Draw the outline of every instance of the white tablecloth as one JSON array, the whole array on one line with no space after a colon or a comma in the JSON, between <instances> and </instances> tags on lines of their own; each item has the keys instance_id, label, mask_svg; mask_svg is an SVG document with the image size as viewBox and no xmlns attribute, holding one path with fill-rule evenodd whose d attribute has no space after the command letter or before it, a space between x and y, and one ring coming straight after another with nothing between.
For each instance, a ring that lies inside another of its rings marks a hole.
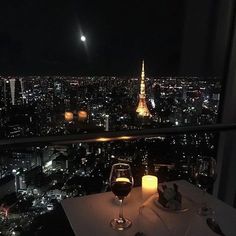
<instances>
[{"instance_id":1,"label":"white tablecloth","mask_svg":"<svg viewBox=\"0 0 236 236\"><path fill-rule=\"evenodd\" d=\"M174 181L179 187L181 194L186 197L189 210L185 212L177 213L169 212L162 210L156 206L153 201L149 200L147 206L143 208L142 212L140 215L139 210L143 203L141 188L134 188L125 201L124 206L124 216L132 220L132 227L122 232L118 232L112 229L109 224L110 220L118 215L119 207L112 192L91 195L83 197L67 199L62 201L62 205L74 232L76 236L104 236L116 235L133 236L138 232L144 232L146 236L152 236L161 235L172 236L176 235L181 236L183 235L188 236L192 235L197 236L207 235L212 236L217 235L209 229L206 223L206 217L204 217L197 215L197 209L200 205L202 197L202 192L197 188L185 181ZM226 236L236 236L236 209L232 208L221 201L207 194L206 199L209 205L215 210L216 218ZM172 182L166 183L172 186Z\"/></svg>"}]
</instances>

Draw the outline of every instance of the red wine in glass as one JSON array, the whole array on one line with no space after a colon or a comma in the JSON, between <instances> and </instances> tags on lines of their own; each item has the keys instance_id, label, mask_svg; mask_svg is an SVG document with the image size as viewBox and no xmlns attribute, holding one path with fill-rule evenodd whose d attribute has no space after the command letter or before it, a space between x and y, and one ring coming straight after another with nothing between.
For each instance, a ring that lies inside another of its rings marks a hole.
<instances>
[{"instance_id":1,"label":"red wine in glass","mask_svg":"<svg viewBox=\"0 0 236 236\"><path fill-rule=\"evenodd\" d=\"M127 196L130 192L132 188L132 183L128 181L118 181L120 180L113 182L111 184L111 189L114 194L120 199L121 199Z\"/></svg>"},{"instance_id":2,"label":"red wine in glass","mask_svg":"<svg viewBox=\"0 0 236 236\"><path fill-rule=\"evenodd\" d=\"M123 216L123 201L125 197L129 194L132 188L133 184L133 179L131 171L130 165L123 163L117 163L112 166L112 169L110 175L110 185L111 189L115 196L117 196L119 200L120 204L120 206L119 217L111 220L110 224L113 229L121 231L126 229L130 227L132 223L131 220L128 219Z\"/></svg>"}]
</instances>

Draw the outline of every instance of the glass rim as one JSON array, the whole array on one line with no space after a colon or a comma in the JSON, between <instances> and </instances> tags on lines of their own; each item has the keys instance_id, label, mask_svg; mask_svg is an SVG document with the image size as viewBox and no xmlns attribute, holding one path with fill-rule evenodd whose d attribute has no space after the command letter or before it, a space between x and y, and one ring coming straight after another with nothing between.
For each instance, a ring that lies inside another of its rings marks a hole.
<instances>
[{"instance_id":1,"label":"glass rim","mask_svg":"<svg viewBox=\"0 0 236 236\"><path fill-rule=\"evenodd\" d=\"M131 168L129 164L125 163L115 163L117 164L113 164L112 167L112 168L120 166L121 167L116 169L125 169L125 167Z\"/></svg>"}]
</instances>

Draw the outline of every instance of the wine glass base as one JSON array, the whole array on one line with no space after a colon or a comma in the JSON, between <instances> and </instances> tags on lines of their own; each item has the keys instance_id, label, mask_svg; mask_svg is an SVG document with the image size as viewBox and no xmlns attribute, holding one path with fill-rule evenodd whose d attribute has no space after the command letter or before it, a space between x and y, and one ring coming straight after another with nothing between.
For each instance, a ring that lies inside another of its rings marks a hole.
<instances>
[{"instance_id":1,"label":"wine glass base","mask_svg":"<svg viewBox=\"0 0 236 236\"><path fill-rule=\"evenodd\" d=\"M197 215L203 216L207 216L211 214L212 210L211 208L207 207L202 207L200 208L199 208L197 213L199 214Z\"/></svg>"},{"instance_id":2,"label":"wine glass base","mask_svg":"<svg viewBox=\"0 0 236 236\"><path fill-rule=\"evenodd\" d=\"M127 219L128 218L125 218L121 219L115 219L111 220L110 224L113 229L118 231L122 231L129 228L129 226L130 228L132 224L131 220Z\"/></svg>"}]
</instances>

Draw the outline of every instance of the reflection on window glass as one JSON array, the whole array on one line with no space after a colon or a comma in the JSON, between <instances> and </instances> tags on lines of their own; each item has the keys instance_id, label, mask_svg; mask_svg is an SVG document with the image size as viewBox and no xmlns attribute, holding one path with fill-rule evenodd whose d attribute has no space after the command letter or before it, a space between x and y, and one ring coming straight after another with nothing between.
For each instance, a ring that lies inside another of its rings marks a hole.
<instances>
[{"instance_id":1,"label":"reflection on window glass","mask_svg":"<svg viewBox=\"0 0 236 236\"><path fill-rule=\"evenodd\" d=\"M221 85L218 78L191 77L145 77L143 72L140 77L133 78L129 77L43 77L11 78L1 78L0 83L1 115L0 119L1 129L1 138L8 138L36 136L63 135L70 134L107 131L129 130L175 126L203 125L216 123L220 98Z\"/></svg>"},{"instance_id":2,"label":"reflection on window glass","mask_svg":"<svg viewBox=\"0 0 236 236\"><path fill-rule=\"evenodd\" d=\"M10 173L16 177L16 189L32 191L36 186L41 193L53 189L65 190L69 187L72 191L71 196L77 196L77 188L81 189L83 194L89 194L95 192L106 191L108 186L108 179L111 167L114 163L121 162L129 163L132 167L136 186L141 184L141 177L146 173L158 175L160 182L182 179L193 182L192 169L198 159L204 157L211 157L215 158L217 135L212 133L188 134L169 136L163 136L122 141L110 141L88 142L60 145L55 145L35 147L26 147L22 148L18 147L1 150L0 165L1 177L8 176Z\"/></svg>"}]
</instances>

